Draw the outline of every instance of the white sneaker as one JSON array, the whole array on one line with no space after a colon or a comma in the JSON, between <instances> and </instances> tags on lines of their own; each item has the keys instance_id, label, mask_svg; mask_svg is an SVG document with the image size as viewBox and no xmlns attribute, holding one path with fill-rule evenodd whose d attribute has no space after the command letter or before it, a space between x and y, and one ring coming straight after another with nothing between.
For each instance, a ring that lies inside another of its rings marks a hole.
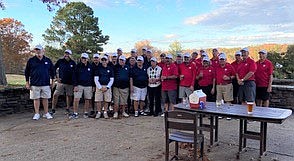
<instances>
[{"instance_id":1,"label":"white sneaker","mask_svg":"<svg viewBox=\"0 0 294 161\"><path fill-rule=\"evenodd\" d=\"M45 117L48 119L52 119L53 118L51 114L50 113L46 113L46 114L42 116Z\"/></svg>"},{"instance_id":2,"label":"white sneaker","mask_svg":"<svg viewBox=\"0 0 294 161\"><path fill-rule=\"evenodd\" d=\"M38 113L34 114L33 119L34 120L39 120L40 119L40 115L41 114Z\"/></svg>"},{"instance_id":3,"label":"white sneaker","mask_svg":"<svg viewBox=\"0 0 294 161\"><path fill-rule=\"evenodd\" d=\"M129 117L129 115L125 112L123 112L122 115L124 117Z\"/></svg>"},{"instance_id":4,"label":"white sneaker","mask_svg":"<svg viewBox=\"0 0 294 161\"><path fill-rule=\"evenodd\" d=\"M138 117L139 115L139 111L135 111L135 115L133 116Z\"/></svg>"},{"instance_id":5,"label":"white sneaker","mask_svg":"<svg viewBox=\"0 0 294 161\"><path fill-rule=\"evenodd\" d=\"M98 119L101 117L101 112L99 112L97 113L95 118Z\"/></svg>"},{"instance_id":6,"label":"white sneaker","mask_svg":"<svg viewBox=\"0 0 294 161\"><path fill-rule=\"evenodd\" d=\"M110 104L109 109L111 111L113 111L113 108Z\"/></svg>"},{"instance_id":7,"label":"white sneaker","mask_svg":"<svg viewBox=\"0 0 294 161\"><path fill-rule=\"evenodd\" d=\"M116 118L114 119L118 118L118 112L115 112L113 116L113 118Z\"/></svg>"},{"instance_id":8,"label":"white sneaker","mask_svg":"<svg viewBox=\"0 0 294 161\"><path fill-rule=\"evenodd\" d=\"M163 113L160 115L163 117L166 115Z\"/></svg>"},{"instance_id":9,"label":"white sneaker","mask_svg":"<svg viewBox=\"0 0 294 161\"><path fill-rule=\"evenodd\" d=\"M105 119L108 119L109 118L107 112L104 112L103 115Z\"/></svg>"}]
</instances>

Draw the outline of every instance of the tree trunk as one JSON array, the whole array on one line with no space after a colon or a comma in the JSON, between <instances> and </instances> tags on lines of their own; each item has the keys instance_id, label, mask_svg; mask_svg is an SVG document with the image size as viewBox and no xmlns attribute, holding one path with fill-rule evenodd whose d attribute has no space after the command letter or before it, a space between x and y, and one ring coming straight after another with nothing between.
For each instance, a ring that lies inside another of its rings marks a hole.
<instances>
[{"instance_id":1,"label":"tree trunk","mask_svg":"<svg viewBox=\"0 0 294 161\"><path fill-rule=\"evenodd\" d=\"M7 81L5 73L5 68L3 58L3 53L2 46L1 35L0 37L0 85L7 85Z\"/></svg>"}]
</instances>

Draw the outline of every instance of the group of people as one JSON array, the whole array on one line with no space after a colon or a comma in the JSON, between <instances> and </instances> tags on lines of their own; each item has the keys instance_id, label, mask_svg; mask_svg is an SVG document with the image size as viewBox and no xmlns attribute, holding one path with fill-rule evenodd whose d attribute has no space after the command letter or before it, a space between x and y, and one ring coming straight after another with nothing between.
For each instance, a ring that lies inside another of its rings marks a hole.
<instances>
[{"instance_id":1,"label":"group of people","mask_svg":"<svg viewBox=\"0 0 294 161\"><path fill-rule=\"evenodd\" d=\"M71 57L72 51L68 49L64 51L64 56L53 65L52 61L44 55L43 46L37 45L34 49L36 55L28 60L25 71L26 83L26 88L30 89L30 97L34 102L35 113L33 117L34 121L40 119L39 107L41 97L45 115L42 116L50 120L55 112L57 102L60 95L66 95L66 112L72 120L79 118L78 109L80 100L83 95L84 101L83 118L89 117L89 107L94 103L93 109L96 120L102 117L109 118L108 110L112 102L114 113L112 118L118 118L120 112L123 117L129 117L129 107L133 108L135 117L142 115L150 115L157 116L168 110L173 110L176 103L184 102L188 102L188 96L195 90L201 89L207 96L207 101L215 102L223 100L228 103L238 103L255 102L259 106L268 106L273 76L273 65L267 58L267 51L263 50L259 51L259 61L255 61L249 57L249 52L248 48L244 48L235 53L235 61L228 64L226 54L215 49L212 52L212 59L203 49L199 52L187 53L177 53L175 60L172 54L160 53L160 62L153 55L152 51L145 48L142 49L142 55L138 55L136 49L132 49L130 57L124 56L121 48L117 49L117 52L113 54L94 54L91 62L88 53L82 53L78 64ZM48 99L51 98L51 86L56 79L57 85L52 97L52 111L48 113ZM149 114L144 111L145 107L149 108ZM71 105L73 105L73 111L70 112ZM164 109L160 108L164 103Z\"/></svg>"}]
</instances>

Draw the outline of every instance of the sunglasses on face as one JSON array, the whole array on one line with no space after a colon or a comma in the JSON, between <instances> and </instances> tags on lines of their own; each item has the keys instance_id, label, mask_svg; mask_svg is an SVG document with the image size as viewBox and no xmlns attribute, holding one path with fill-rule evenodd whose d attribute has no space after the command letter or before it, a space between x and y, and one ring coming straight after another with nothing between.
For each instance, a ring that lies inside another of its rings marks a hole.
<instances>
[{"instance_id":1,"label":"sunglasses on face","mask_svg":"<svg viewBox=\"0 0 294 161\"><path fill-rule=\"evenodd\" d=\"M84 58L84 60L88 58L82 57L83 60Z\"/></svg>"},{"instance_id":2,"label":"sunglasses on face","mask_svg":"<svg viewBox=\"0 0 294 161\"><path fill-rule=\"evenodd\" d=\"M106 61L106 59L101 59L101 61Z\"/></svg>"}]
</instances>

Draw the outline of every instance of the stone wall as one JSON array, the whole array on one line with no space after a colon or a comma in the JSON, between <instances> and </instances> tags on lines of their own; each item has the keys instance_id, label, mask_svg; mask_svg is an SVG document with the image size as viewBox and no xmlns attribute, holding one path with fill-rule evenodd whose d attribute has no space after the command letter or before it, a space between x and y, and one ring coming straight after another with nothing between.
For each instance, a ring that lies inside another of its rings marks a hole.
<instances>
[{"instance_id":1,"label":"stone wall","mask_svg":"<svg viewBox=\"0 0 294 161\"><path fill-rule=\"evenodd\" d=\"M25 111L33 112L33 101L29 99L29 90L28 90L24 88L8 88L0 90L0 116L3 115L16 113L27 112ZM294 110L294 80L274 80L273 90L271 94L270 105L271 107L288 108ZM59 97L58 106L61 107L65 106L64 97L60 96L62 97ZM49 104L49 110L51 106Z\"/></svg>"}]
</instances>

